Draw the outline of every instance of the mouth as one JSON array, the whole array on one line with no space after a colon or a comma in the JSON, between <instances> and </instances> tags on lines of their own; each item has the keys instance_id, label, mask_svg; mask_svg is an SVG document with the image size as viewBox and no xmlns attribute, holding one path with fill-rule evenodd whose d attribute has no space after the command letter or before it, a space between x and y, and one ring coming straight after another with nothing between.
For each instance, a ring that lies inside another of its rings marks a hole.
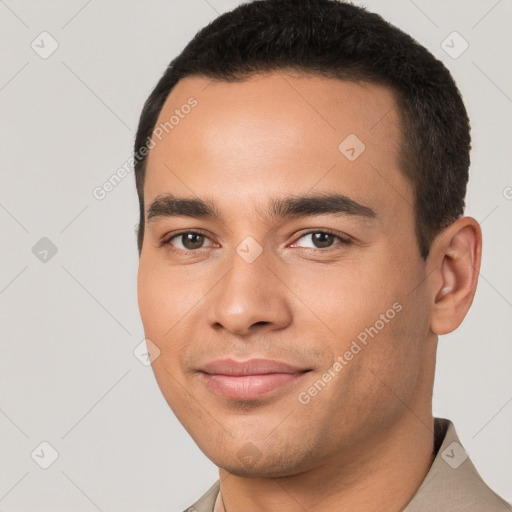
<instances>
[{"instance_id":1,"label":"mouth","mask_svg":"<svg viewBox=\"0 0 512 512\"><path fill-rule=\"evenodd\" d=\"M222 359L213 361L201 367L199 371L202 375L203 381L210 390L224 397L239 400L252 400L263 397L292 384L305 376L312 369L299 368L280 361L261 359L252 359L244 361L237 361L233 359Z\"/></svg>"}]
</instances>

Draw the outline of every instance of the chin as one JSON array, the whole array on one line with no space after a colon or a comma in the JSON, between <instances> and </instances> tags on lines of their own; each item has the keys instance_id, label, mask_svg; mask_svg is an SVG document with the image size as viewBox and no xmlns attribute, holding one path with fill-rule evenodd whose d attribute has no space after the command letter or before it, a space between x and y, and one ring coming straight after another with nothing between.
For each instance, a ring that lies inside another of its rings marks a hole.
<instances>
[{"instance_id":1,"label":"chin","mask_svg":"<svg viewBox=\"0 0 512 512\"><path fill-rule=\"evenodd\" d=\"M302 450L300 453L285 453L282 448L274 451L266 449L264 453L253 444L249 442L240 448L233 451L234 452L224 450L220 453L214 453L210 450L205 451L206 456L218 467L232 474L240 477L255 478L274 478L294 476L310 469L312 459L310 455Z\"/></svg>"},{"instance_id":2,"label":"chin","mask_svg":"<svg viewBox=\"0 0 512 512\"><path fill-rule=\"evenodd\" d=\"M280 463L279 467L256 463L254 465L241 463L236 461L229 461L232 463L222 464L223 460L218 462L213 461L217 467L221 468L231 474L239 477L252 478L273 478L286 477L298 474L301 471L295 471L292 469L283 467Z\"/></svg>"}]
</instances>

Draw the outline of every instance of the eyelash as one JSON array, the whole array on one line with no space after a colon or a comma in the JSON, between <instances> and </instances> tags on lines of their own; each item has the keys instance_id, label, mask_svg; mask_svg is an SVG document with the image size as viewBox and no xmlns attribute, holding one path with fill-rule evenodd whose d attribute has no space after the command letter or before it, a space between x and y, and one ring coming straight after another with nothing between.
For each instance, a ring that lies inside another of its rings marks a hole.
<instances>
[{"instance_id":1,"label":"eyelash","mask_svg":"<svg viewBox=\"0 0 512 512\"><path fill-rule=\"evenodd\" d=\"M179 231L163 237L159 245L161 247L166 246L169 250L186 255L197 253L206 248L206 247L193 250L186 250L174 248L170 243L173 239L186 234L194 234L204 236L208 238L206 234L200 231L190 230ZM348 236L344 236L340 233L329 229L324 229L320 230L316 229L317 230L310 230L303 233L296 239L295 243L302 238L308 235L317 233L328 234L337 238L341 241L341 245L347 246L351 244L352 240ZM312 251L329 252L336 249L335 245L324 249L306 247L302 248Z\"/></svg>"}]
</instances>

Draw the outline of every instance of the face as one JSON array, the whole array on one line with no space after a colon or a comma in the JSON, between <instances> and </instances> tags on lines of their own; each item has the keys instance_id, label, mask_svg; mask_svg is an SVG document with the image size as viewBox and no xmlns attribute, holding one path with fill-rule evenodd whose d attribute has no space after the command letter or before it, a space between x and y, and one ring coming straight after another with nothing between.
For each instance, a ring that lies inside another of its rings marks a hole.
<instances>
[{"instance_id":1,"label":"face","mask_svg":"<svg viewBox=\"0 0 512 512\"><path fill-rule=\"evenodd\" d=\"M203 452L219 467L241 476L281 476L298 474L334 458L353 457L358 447L372 442L403 417L405 405L415 411L428 402L422 380L427 364L424 348L429 337L428 296L422 284L427 274L415 237L412 187L398 169L399 119L392 92L381 86L283 72L258 75L239 83L218 82L196 76L181 80L166 101L156 127L175 116L172 126L155 138L149 154L144 194L146 209L145 233L138 276L139 306L146 337L161 351L152 364L160 389L172 410Z\"/></svg>"}]
</instances>

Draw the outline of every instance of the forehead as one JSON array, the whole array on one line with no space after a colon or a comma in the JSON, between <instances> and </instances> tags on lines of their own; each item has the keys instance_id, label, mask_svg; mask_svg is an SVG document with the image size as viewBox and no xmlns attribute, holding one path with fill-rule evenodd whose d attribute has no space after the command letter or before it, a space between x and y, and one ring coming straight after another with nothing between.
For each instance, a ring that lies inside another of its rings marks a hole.
<instances>
[{"instance_id":1,"label":"forehead","mask_svg":"<svg viewBox=\"0 0 512 512\"><path fill-rule=\"evenodd\" d=\"M154 146L148 155L145 194L146 205L160 194L171 193L183 196L200 196L205 194L228 207L243 200L245 205L251 203L255 206L269 196L296 194L312 191L325 192L334 190L374 206L378 211L379 205L399 211L408 207L398 203L411 201L412 193L409 184L398 169L400 133L399 116L393 93L385 87L364 82L357 83L318 76L280 71L252 76L240 82L227 82L192 75L178 82L165 102L153 133Z\"/></svg>"}]
</instances>

